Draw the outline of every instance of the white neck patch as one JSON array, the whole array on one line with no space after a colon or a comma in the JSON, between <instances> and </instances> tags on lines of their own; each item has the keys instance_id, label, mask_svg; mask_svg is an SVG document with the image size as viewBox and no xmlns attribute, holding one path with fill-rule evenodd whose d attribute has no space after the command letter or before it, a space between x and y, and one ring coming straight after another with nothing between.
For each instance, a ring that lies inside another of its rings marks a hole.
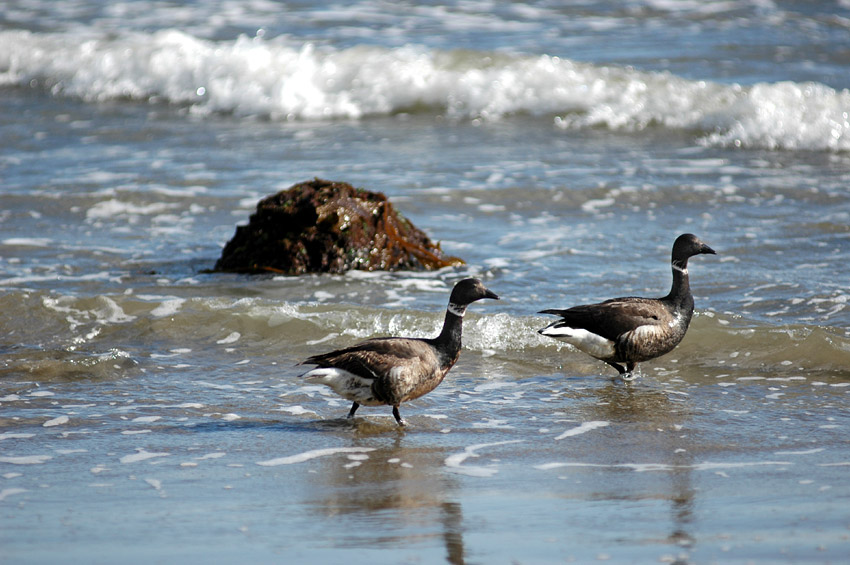
<instances>
[{"instance_id":1,"label":"white neck patch","mask_svg":"<svg viewBox=\"0 0 850 565\"><path fill-rule=\"evenodd\" d=\"M466 307L456 304L450 302L447 309L451 313L457 316L462 318L465 313Z\"/></svg>"},{"instance_id":2,"label":"white neck patch","mask_svg":"<svg viewBox=\"0 0 850 565\"><path fill-rule=\"evenodd\" d=\"M677 271L685 275L688 275L688 270L687 268L683 268L679 266L674 263L671 263L672 268Z\"/></svg>"}]
</instances>

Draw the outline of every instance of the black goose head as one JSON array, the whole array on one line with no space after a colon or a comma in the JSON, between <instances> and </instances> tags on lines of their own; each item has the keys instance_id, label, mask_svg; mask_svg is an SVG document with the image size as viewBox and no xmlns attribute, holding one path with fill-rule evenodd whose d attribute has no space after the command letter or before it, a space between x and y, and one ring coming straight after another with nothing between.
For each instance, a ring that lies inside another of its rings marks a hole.
<instances>
[{"instance_id":1,"label":"black goose head","mask_svg":"<svg viewBox=\"0 0 850 565\"><path fill-rule=\"evenodd\" d=\"M688 259L692 256L699 254L717 254L714 250L703 242L693 234L687 233L679 236L674 243L672 250L672 263L680 267L684 268L687 264Z\"/></svg>"},{"instance_id":2,"label":"black goose head","mask_svg":"<svg viewBox=\"0 0 850 565\"><path fill-rule=\"evenodd\" d=\"M469 278L460 281L454 286L449 300L450 304L463 308L475 301L486 298L499 300L499 298L495 293L486 288L480 280L473 278Z\"/></svg>"}]
</instances>

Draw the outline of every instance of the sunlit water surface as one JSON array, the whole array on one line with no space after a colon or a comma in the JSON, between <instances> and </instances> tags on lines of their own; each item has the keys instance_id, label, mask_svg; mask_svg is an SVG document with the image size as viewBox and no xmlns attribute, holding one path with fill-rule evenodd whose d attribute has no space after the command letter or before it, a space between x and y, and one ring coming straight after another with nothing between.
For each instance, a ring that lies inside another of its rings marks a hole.
<instances>
[{"instance_id":1,"label":"sunlit water surface","mask_svg":"<svg viewBox=\"0 0 850 565\"><path fill-rule=\"evenodd\" d=\"M850 445L850 310L847 306L850 239L847 6L676 2L475 4L358 3L349 7L321 2L299 7L256 3L7 2L0 10L0 325L0 556L13 563L180 561L360 563L766 562L841 562L850 552ZM261 197L316 176L386 193L400 211L467 266L428 273L350 273L344 276L252 277L205 273ZM451 286L466 275L482 278L503 300L474 303L465 318L464 352L444 384L400 410L410 426L398 429L387 407L364 408L347 421L348 403L322 388L301 383L299 362L313 354L379 335L434 336L439 330ZM686 339L673 353L642 365L635 383L615 379L611 368L535 332L550 320L536 311L626 295L661 296L670 288L669 247L681 232L694 232L719 252L689 263L697 311Z\"/></svg>"}]
</instances>

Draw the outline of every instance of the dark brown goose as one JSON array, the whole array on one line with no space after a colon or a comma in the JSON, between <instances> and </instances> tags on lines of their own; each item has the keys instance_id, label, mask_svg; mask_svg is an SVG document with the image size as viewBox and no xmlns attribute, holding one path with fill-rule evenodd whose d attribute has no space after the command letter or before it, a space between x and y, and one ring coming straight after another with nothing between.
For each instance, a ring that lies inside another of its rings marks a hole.
<instances>
[{"instance_id":1,"label":"dark brown goose","mask_svg":"<svg viewBox=\"0 0 850 565\"><path fill-rule=\"evenodd\" d=\"M352 418L359 406L391 405L393 415L400 426L405 424L399 413L399 405L428 393L438 386L459 357L461 349L462 319L469 304L483 298L498 299L497 295L488 289L477 279L469 278L458 282L452 290L443 327L439 336L431 339L391 337L372 338L351 347L309 357L303 364L313 364L319 367L301 375L309 382L328 386L341 396L354 402L347 417Z\"/></svg>"},{"instance_id":2,"label":"dark brown goose","mask_svg":"<svg viewBox=\"0 0 850 565\"><path fill-rule=\"evenodd\" d=\"M680 343L688 328L694 309L694 301L689 287L688 258L698 254L716 254L713 250L692 234L682 234L675 240L672 250L673 283L669 294L659 299L632 297L615 298L596 304L576 306L568 309L547 309L539 313L558 315L561 319L540 330L540 334L569 343L584 352L611 365L627 380L633 378L632 372L638 363L652 359L668 353Z\"/></svg>"}]
</instances>

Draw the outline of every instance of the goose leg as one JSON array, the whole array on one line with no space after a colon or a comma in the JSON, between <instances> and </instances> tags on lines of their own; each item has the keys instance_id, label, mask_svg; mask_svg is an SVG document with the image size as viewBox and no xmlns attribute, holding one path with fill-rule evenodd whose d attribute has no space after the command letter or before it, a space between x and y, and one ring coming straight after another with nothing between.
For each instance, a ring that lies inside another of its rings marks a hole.
<instances>
[{"instance_id":1,"label":"goose leg","mask_svg":"<svg viewBox=\"0 0 850 565\"><path fill-rule=\"evenodd\" d=\"M626 369L625 369L619 364L614 362L606 361L607 365L608 364L617 370L620 375L626 373Z\"/></svg>"},{"instance_id":2,"label":"goose leg","mask_svg":"<svg viewBox=\"0 0 850 565\"><path fill-rule=\"evenodd\" d=\"M400 415L398 406L393 406L393 408L392 413L396 420L400 426L404 426L407 424L404 420Z\"/></svg>"},{"instance_id":3,"label":"goose leg","mask_svg":"<svg viewBox=\"0 0 850 565\"><path fill-rule=\"evenodd\" d=\"M627 371L622 377L624 381L631 381L633 380L638 376L633 373L637 363L631 362L627 362Z\"/></svg>"},{"instance_id":4,"label":"goose leg","mask_svg":"<svg viewBox=\"0 0 850 565\"><path fill-rule=\"evenodd\" d=\"M355 413L360 406L359 402L354 402L347 416L348 419L353 418Z\"/></svg>"}]
</instances>

